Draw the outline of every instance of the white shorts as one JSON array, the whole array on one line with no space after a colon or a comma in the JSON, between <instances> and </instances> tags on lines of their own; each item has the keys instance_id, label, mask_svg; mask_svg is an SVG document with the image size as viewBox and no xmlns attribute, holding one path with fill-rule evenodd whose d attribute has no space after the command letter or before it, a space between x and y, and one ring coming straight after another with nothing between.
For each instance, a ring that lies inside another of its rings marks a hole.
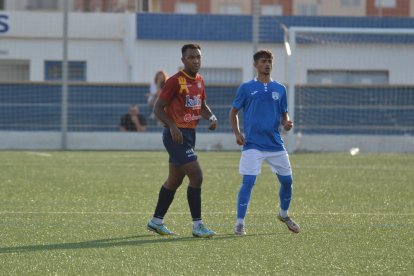
<instances>
[{"instance_id":1,"label":"white shorts","mask_svg":"<svg viewBox=\"0 0 414 276\"><path fill-rule=\"evenodd\" d=\"M291 175L292 173L288 153L285 151L273 152L261 151L254 149L250 149L248 150L242 151L240 162L239 170L240 174L245 175L258 175L261 171L261 167L264 160L269 164L273 173L284 176Z\"/></svg>"}]
</instances>

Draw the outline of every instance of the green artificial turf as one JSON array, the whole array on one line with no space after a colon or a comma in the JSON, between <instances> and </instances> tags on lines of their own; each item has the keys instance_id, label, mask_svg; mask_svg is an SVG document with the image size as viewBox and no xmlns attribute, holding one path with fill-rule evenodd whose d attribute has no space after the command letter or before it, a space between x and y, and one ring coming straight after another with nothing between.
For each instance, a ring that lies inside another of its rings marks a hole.
<instances>
[{"instance_id":1,"label":"green artificial turf","mask_svg":"<svg viewBox=\"0 0 414 276\"><path fill-rule=\"evenodd\" d=\"M388 275L392 274L411 275L414 264L414 154L361 154L354 156L345 153L317 154L291 154L294 182L294 190L290 213L303 229L299 234L290 233L284 224L276 220L278 205L278 182L265 163L255 185L246 220L246 236L240 237L233 235L237 194L241 178L238 172L239 152L198 152L199 158L204 173L203 192L203 220L208 227L218 232L216 237L209 239L194 239L191 234L191 219L186 198L187 179L178 191L165 220L167 227L181 235L170 237L158 236L146 230L146 224L154 211L159 189L167 175L168 157L165 152L42 152L2 151L0 157L0 275L7 275L266 275L340 275L355 274Z\"/></svg>"}]
</instances>

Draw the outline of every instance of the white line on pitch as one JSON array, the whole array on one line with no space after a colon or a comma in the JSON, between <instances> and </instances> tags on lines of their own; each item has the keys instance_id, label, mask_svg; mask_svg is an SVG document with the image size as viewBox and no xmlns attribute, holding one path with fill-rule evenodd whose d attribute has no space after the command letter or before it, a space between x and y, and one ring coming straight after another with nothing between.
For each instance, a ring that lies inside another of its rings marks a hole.
<instances>
[{"instance_id":1,"label":"white line on pitch","mask_svg":"<svg viewBox=\"0 0 414 276\"><path fill-rule=\"evenodd\" d=\"M52 155L48 153L42 152L27 152L28 155L32 155L46 157L51 157Z\"/></svg>"},{"instance_id":2,"label":"white line on pitch","mask_svg":"<svg viewBox=\"0 0 414 276\"><path fill-rule=\"evenodd\" d=\"M88 211L82 212L84 211L38 211L40 212L32 211L27 212L23 211L0 211L0 215L14 215L12 214L21 215L150 215L151 212L104 212L98 211L94 212ZM320 215L327 216L414 216L414 213L360 213L342 212L315 213L309 212L311 213L293 213L297 216L316 216ZM230 211L228 212L209 212L203 213L206 215L231 215L237 213L234 211ZM274 212L251 212L248 214L255 215L265 215L274 214ZM190 212L169 212L169 214L174 215L188 215Z\"/></svg>"}]
</instances>

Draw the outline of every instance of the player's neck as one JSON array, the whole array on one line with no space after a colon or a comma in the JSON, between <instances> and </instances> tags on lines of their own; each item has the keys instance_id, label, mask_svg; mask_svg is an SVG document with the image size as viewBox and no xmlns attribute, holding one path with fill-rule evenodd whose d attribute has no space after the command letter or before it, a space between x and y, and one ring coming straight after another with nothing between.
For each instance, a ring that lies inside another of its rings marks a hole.
<instances>
[{"instance_id":1,"label":"player's neck","mask_svg":"<svg viewBox=\"0 0 414 276\"><path fill-rule=\"evenodd\" d=\"M259 74L256 78L257 78L257 80L263 83L268 83L272 80L271 79L270 75Z\"/></svg>"},{"instance_id":2,"label":"player's neck","mask_svg":"<svg viewBox=\"0 0 414 276\"><path fill-rule=\"evenodd\" d=\"M197 75L197 73L191 72L187 71L189 70L184 69L182 70L181 70L184 74L191 78L195 79Z\"/></svg>"}]
</instances>

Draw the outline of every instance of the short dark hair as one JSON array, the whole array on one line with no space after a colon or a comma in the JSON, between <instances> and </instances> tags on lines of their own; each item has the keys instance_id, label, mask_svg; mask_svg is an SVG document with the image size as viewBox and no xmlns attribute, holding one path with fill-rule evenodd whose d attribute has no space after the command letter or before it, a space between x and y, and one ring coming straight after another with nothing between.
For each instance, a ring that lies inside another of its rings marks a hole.
<instances>
[{"instance_id":1,"label":"short dark hair","mask_svg":"<svg viewBox=\"0 0 414 276\"><path fill-rule=\"evenodd\" d=\"M196 44L192 43L194 44L187 44L183 45L181 51L183 56L187 49L197 49L201 50L201 49L200 45Z\"/></svg>"},{"instance_id":2,"label":"short dark hair","mask_svg":"<svg viewBox=\"0 0 414 276\"><path fill-rule=\"evenodd\" d=\"M257 61L262 58L269 58L273 60L273 53L269 50L263 49L265 50L260 50L256 52L253 56L254 61Z\"/></svg>"}]
</instances>

